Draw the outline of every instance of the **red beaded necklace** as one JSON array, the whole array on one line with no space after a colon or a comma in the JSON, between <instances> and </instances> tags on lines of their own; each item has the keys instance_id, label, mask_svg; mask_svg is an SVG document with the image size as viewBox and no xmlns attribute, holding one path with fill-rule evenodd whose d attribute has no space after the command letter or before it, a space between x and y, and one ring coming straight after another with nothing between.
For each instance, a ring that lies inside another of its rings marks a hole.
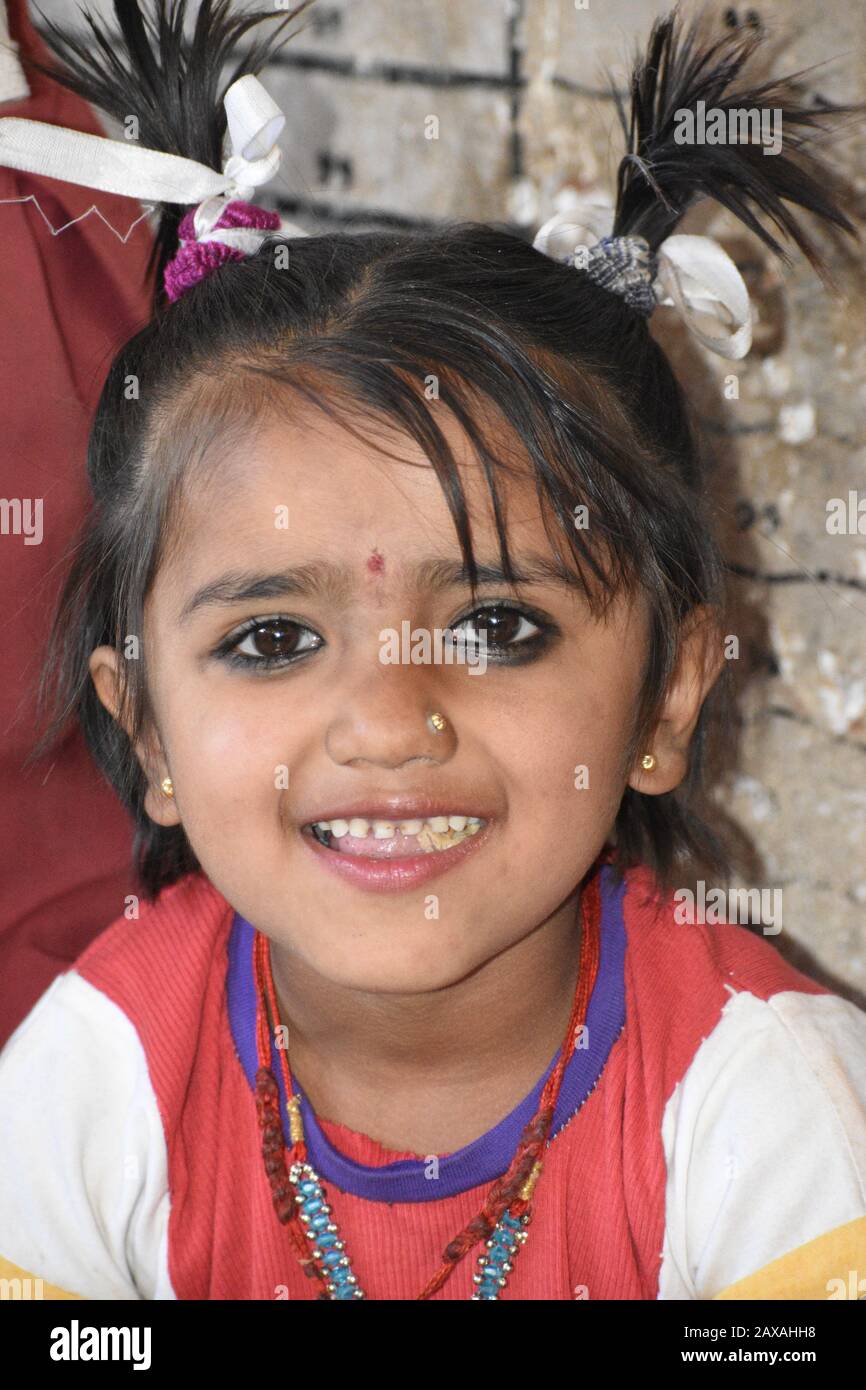
<instances>
[{"instance_id":1,"label":"red beaded necklace","mask_svg":"<svg viewBox=\"0 0 866 1390\"><path fill-rule=\"evenodd\" d=\"M290 1146L285 1145L280 1115L279 1089L270 1065L270 1040L280 1020L272 974L268 939L256 930L253 951L257 998L256 1032L258 1061L256 1080L256 1108L262 1135L263 1160L277 1217L286 1226L305 1274L321 1283L318 1299L364 1295L335 1282L334 1264L348 1265L348 1259L339 1259L343 1249L333 1225L324 1226L325 1217L318 1218L336 1251L321 1250L312 1231L304 1228L304 1204L321 1209L324 1192L317 1174L309 1167L298 1095L293 1095L287 1050L280 1049L290 1131ZM601 888L598 867L581 892L581 939L578 978L572 1008L560 1055L541 1093L538 1109L524 1130L506 1173L494 1182L477 1216L451 1241L444 1252L443 1262L416 1299L427 1300L443 1286L459 1262L479 1241L491 1239L510 1214L509 1230L530 1220L533 1191L542 1170L541 1155L548 1138L565 1068L578 1039L597 975L600 953ZM355 1285L354 1277L340 1270L343 1280ZM512 1237L512 1249L522 1236ZM496 1297L483 1293L474 1297Z\"/></svg>"}]
</instances>

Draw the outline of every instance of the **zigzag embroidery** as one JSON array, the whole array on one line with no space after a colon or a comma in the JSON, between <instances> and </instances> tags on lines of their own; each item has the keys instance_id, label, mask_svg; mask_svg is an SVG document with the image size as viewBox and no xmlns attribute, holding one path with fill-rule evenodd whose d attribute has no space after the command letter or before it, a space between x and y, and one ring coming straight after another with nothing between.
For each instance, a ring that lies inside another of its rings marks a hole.
<instances>
[{"instance_id":1,"label":"zigzag embroidery","mask_svg":"<svg viewBox=\"0 0 866 1390\"><path fill-rule=\"evenodd\" d=\"M127 241L129 236L134 229L148 214L154 210L154 206L149 206L129 227L126 234L122 235L104 216L96 205L92 206L79 216L58 228L54 228L41 207L35 195L31 194L22 197L6 199L0 199L0 204L33 201L52 235L56 236L94 212L104 224L123 244Z\"/></svg>"}]
</instances>

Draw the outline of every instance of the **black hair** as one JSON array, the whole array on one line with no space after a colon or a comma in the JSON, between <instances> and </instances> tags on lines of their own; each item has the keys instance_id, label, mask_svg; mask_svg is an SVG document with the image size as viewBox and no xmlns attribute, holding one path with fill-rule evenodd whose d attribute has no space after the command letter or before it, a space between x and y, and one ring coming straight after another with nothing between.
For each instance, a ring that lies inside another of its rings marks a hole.
<instances>
[{"instance_id":1,"label":"black hair","mask_svg":"<svg viewBox=\"0 0 866 1390\"><path fill-rule=\"evenodd\" d=\"M513 228L461 221L423 232L332 232L288 239L287 267L275 270L274 239L243 261L229 261L169 305L160 282L184 208L163 206L154 261L154 317L120 350L107 374L89 444L88 469L94 500L57 613L40 698L51 719L40 752L77 715L94 756L136 821L136 863L148 897L199 865L182 827L159 827L144 812L146 780L126 731L102 707L89 676L88 657L103 642L123 653L125 635L142 632L145 600L160 564L176 537L186 475L207 466L207 444L294 399L305 400L363 436L360 425L371 420L414 438L431 461L447 500L475 598L476 568L460 475L423 385L431 372L439 378L439 397L464 428L486 473L505 573L513 574L497 479L511 466L484 426L485 407L495 403L529 457L552 548L579 576L596 615L621 591L644 590L650 606L650 639L627 757L647 747L679 651L683 625L699 604L720 611L726 571L708 520L704 468L680 387L645 318L582 272L543 255ZM619 168L614 233L644 236L654 252L697 198L709 197L726 206L780 256L785 252L766 223L795 242L819 270L823 264L793 207L853 235L838 178L807 148L810 134L851 108L806 105L793 78L744 87L742 70L761 41L760 32L731 32L703 41L673 13L657 21L632 74L630 114L620 108L628 150ZM186 0L114 0L119 42L88 16L95 44L48 23L40 31L62 64L42 69L119 119L136 112L142 145L220 166L225 125L222 92L242 72L259 70L285 39L285 25L308 6L300 5L223 80L220 75L239 37L274 14L229 15L228 0L203 0L191 38L184 38ZM616 869L647 863L664 886L696 861L721 877L730 874L728 851L699 810L707 731L727 700L726 672L703 704L683 785L658 797L626 789L614 825ZM702 100L717 108L771 104L783 110L786 150L768 159L756 145L676 144L675 113ZM124 703L133 739L149 717L145 660L121 661ZM574 509L589 506L590 530L575 529ZM141 387L131 400L123 386L134 375Z\"/></svg>"}]
</instances>

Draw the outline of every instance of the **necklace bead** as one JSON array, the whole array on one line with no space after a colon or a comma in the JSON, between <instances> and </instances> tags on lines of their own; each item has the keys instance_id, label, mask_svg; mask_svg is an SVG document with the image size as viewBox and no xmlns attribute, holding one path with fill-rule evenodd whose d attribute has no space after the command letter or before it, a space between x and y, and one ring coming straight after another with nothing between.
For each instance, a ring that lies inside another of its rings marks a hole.
<instances>
[{"instance_id":1,"label":"necklace bead","mask_svg":"<svg viewBox=\"0 0 866 1390\"><path fill-rule=\"evenodd\" d=\"M479 1287L472 1296L473 1300L497 1300L500 1292L507 1284L507 1277L513 1270L512 1260L528 1237L528 1232L523 1229L531 1220L529 1211L518 1218L507 1212L503 1215L486 1244L487 1253L478 1257L479 1272L473 1274L473 1281Z\"/></svg>"},{"instance_id":2,"label":"necklace bead","mask_svg":"<svg viewBox=\"0 0 866 1390\"><path fill-rule=\"evenodd\" d=\"M330 1298L339 1301L364 1297L353 1271L337 1226L331 1219L331 1212L321 1180L310 1164L295 1162L289 1172L289 1180L296 1189L295 1201L299 1206L299 1217L306 1229L304 1234L314 1243L310 1255L317 1265Z\"/></svg>"}]
</instances>

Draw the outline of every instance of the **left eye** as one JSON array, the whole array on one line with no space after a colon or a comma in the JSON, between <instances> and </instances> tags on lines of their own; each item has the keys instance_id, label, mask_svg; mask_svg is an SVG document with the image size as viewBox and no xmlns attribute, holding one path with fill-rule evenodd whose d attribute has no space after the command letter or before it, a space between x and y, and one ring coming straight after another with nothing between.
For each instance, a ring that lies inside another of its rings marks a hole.
<instances>
[{"instance_id":1,"label":"left eye","mask_svg":"<svg viewBox=\"0 0 866 1390\"><path fill-rule=\"evenodd\" d=\"M463 640L471 642L486 640L488 644L500 648L517 645L538 635L542 628L521 610L503 606L481 609L452 625L451 630L455 632L470 627ZM534 630L526 631L527 627Z\"/></svg>"}]
</instances>

